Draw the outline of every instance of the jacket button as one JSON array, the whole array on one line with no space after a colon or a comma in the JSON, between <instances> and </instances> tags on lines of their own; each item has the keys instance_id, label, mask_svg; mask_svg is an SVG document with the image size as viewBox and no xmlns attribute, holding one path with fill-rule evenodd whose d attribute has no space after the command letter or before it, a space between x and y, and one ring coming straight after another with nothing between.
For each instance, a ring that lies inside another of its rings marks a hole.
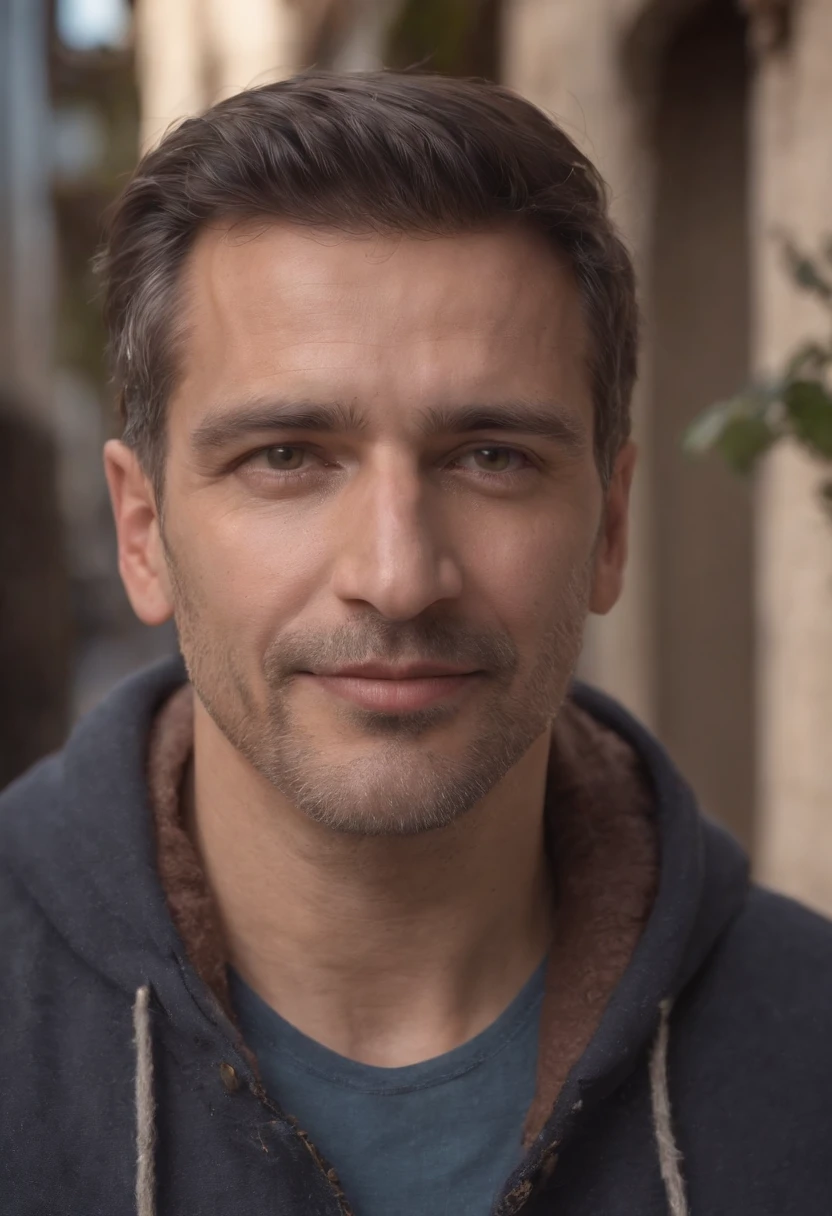
<instances>
[{"instance_id":1,"label":"jacket button","mask_svg":"<svg viewBox=\"0 0 832 1216\"><path fill-rule=\"evenodd\" d=\"M240 1089L241 1082L233 1066L226 1062L222 1062L219 1066L219 1070L222 1082L227 1092L232 1093Z\"/></svg>"}]
</instances>

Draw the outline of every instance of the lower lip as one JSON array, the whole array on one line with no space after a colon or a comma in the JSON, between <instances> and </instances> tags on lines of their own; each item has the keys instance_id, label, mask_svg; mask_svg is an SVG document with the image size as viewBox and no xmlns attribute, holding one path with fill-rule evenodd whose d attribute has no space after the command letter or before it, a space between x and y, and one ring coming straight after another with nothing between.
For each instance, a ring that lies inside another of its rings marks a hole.
<instances>
[{"instance_id":1,"label":"lower lip","mask_svg":"<svg viewBox=\"0 0 832 1216\"><path fill-rule=\"evenodd\" d=\"M447 700L470 686L479 673L470 673L457 675L424 677L395 680L359 677L355 676L309 676L329 692L365 709L392 712L410 711L428 707Z\"/></svg>"}]
</instances>

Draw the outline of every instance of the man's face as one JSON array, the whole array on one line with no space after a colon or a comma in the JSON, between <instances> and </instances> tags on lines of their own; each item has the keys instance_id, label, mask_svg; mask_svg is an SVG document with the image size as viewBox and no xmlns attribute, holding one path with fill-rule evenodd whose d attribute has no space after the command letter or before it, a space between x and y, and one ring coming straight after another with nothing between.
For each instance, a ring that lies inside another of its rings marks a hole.
<instances>
[{"instance_id":1,"label":"man's face","mask_svg":"<svg viewBox=\"0 0 832 1216\"><path fill-rule=\"evenodd\" d=\"M593 418L582 307L570 272L541 236L514 230L426 239L343 236L267 222L205 231L193 251L183 285L184 336L180 378L169 405L163 541L154 520L147 526L143 578L132 572L124 495L114 488L124 574L134 605L145 620L160 620L172 608L192 682L215 727L294 804L320 822L346 831L408 833L447 824L486 794L546 731L566 692L589 607L606 612L618 595L630 460L622 460L605 497L593 455Z\"/></svg>"}]
</instances>

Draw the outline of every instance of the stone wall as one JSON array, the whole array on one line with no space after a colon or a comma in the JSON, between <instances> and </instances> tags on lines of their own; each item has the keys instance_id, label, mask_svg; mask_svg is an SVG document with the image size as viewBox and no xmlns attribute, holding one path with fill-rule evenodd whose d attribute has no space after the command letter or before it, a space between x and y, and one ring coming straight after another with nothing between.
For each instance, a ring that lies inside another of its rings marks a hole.
<instances>
[{"instance_id":1,"label":"stone wall","mask_svg":"<svg viewBox=\"0 0 832 1216\"><path fill-rule=\"evenodd\" d=\"M782 450L771 458L759 485L758 599L760 643L759 679L761 782L758 870L763 880L832 913L832 525L822 514L817 501L818 469L797 450ZM792 28L786 45L763 55L757 83L753 140L755 175L753 230L755 250L757 315L754 335L757 365L762 369L775 369L795 345L816 333L828 333L828 321L817 306L794 289L784 274L772 235L780 227L810 250L832 235L832 76L829 65L832 30L832 0L804 0L793 6Z\"/></svg>"},{"instance_id":2,"label":"stone wall","mask_svg":"<svg viewBox=\"0 0 832 1216\"><path fill-rule=\"evenodd\" d=\"M701 621L684 622L690 596L681 594L679 579L657 539L656 520L670 508L655 450L663 442L654 342L657 331L651 260L656 244L658 154L655 125L662 62L676 31L706 5L693 0L585 0L572 4L535 0L504 0L504 80L558 117L598 164L611 186L615 214L635 253L645 287L646 349L635 426L642 449L641 478L633 520L633 556L625 601L590 635L586 672L623 699L664 735L672 732L666 711L668 697L687 711L687 739L734 729L724 705L703 697L694 654L683 663L670 651L702 639ZM762 880L832 912L832 676L832 529L817 504L818 470L798 452L784 449L773 454L755 489L753 544L746 552L751 583L753 670L743 677L753 685L749 714L755 760L753 824L744 823L728 806L713 808L746 840L754 839L754 865ZM745 2L755 63L750 99L747 156L750 315L744 340L756 369L770 369L823 322L814 305L796 294L778 259L772 232L778 225L809 247L832 233L832 75L828 67L832 33L832 0ZM680 531L681 556L707 570L707 542L722 547L725 539L711 517L710 534L692 535L690 519ZM710 786L717 761L715 749L704 745L685 767L700 791ZM730 598L723 600L723 620L710 621L716 653L742 626ZM743 672L729 652L724 677L727 698L742 706L742 689L727 686ZM703 71L699 96L692 92L691 107L704 113L713 102L712 82ZM662 628L662 603L672 603L671 630ZM737 577L729 562L721 578ZM714 296L715 310L726 302Z\"/></svg>"}]
</instances>

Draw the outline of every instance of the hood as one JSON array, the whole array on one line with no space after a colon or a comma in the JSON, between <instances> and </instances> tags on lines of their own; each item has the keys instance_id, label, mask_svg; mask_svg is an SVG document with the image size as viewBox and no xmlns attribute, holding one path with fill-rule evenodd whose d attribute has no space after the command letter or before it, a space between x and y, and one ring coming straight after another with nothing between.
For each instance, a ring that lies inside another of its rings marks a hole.
<instances>
[{"instance_id":1,"label":"hood","mask_svg":"<svg viewBox=\"0 0 832 1216\"><path fill-rule=\"evenodd\" d=\"M747 856L731 835L701 813L693 792L656 738L617 702L597 690L578 683L572 689L573 700L593 718L622 737L639 756L653 788L655 818L659 847L659 883L651 913L626 971L606 1009L596 1033L581 1062L580 1073L572 1076L558 1102L558 1109L578 1100L585 1104L608 1094L626 1075L655 1032L660 1004L671 1004L703 964L720 937L744 905L749 879Z\"/></svg>"}]
</instances>

